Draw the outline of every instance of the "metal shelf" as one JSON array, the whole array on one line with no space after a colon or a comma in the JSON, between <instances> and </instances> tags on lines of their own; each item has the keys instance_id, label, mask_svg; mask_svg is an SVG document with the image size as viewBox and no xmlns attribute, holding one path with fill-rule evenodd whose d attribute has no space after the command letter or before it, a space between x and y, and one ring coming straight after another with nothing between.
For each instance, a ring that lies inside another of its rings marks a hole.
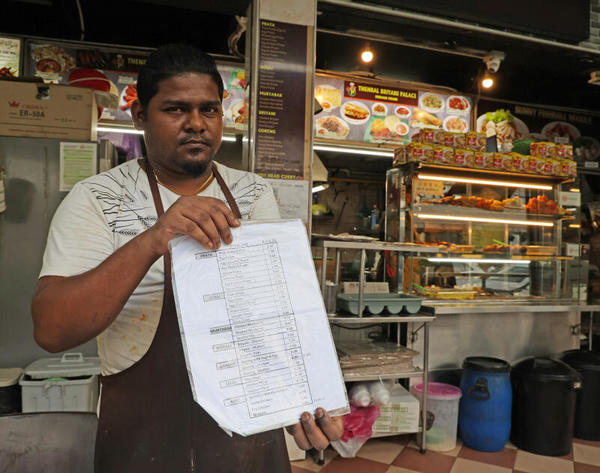
<instances>
[{"instance_id":1,"label":"metal shelf","mask_svg":"<svg viewBox=\"0 0 600 473\"><path fill-rule=\"evenodd\" d=\"M404 173L409 172L409 173L425 171L434 171L441 175L450 175L458 173L462 175L483 178L488 178L492 177L497 178L505 177L517 182L542 182L559 184L573 182L573 178L561 176L553 176L512 172L497 170L460 167L411 162L405 164L400 167Z\"/></svg>"},{"instance_id":2,"label":"metal shelf","mask_svg":"<svg viewBox=\"0 0 600 473\"><path fill-rule=\"evenodd\" d=\"M336 240L312 236L311 245L316 247L327 248L365 250L370 250L383 251L383 250L414 253L437 253L441 251L439 246L424 246L416 244L364 240L360 241L352 241Z\"/></svg>"},{"instance_id":3,"label":"metal shelf","mask_svg":"<svg viewBox=\"0 0 600 473\"><path fill-rule=\"evenodd\" d=\"M573 301L558 300L553 302L550 298L540 302L512 301L508 300L491 302L480 301L459 302L455 301L446 303L439 301L427 300L423 301L422 311L437 316L443 315L468 314L507 313L525 312L529 313L534 312L595 312L600 311L600 305L594 305L578 304Z\"/></svg>"},{"instance_id":4,"label":"metal shelf","mask_svg":"<svg viewBox=\"0 0 600 473\"><path fill-rule=\"evenodd\" d=\"M354 376L350 375L344 375L344 381L346 382L369 381L382 379L396 379L416 377L418 376L420 377L424 375L424 371L420 369L416 369L412 371L404 371L392 372L381 374L359 375Z\"/></svg>"},{"instance_id":5,"label":"metal shelf","mask_svg":"<svg viewBox=\"0 0 600 473\"><path fill-rule=\"evenodd\" d=\"M488 210L475 207L468 207L459 205L419 202L411 209L408 207L402 209L413 214L424 213L434 213L450 217L469 218L469 217L494 219L501 220L519 220L533 222L545 221L568 220L574 220L574 215L546 214L528 212L524 209L507 209L500 211Z\"/></svg>"},{"instance_id":6,"label":"metal shelf","mask_svg":"<svg viewBox=\"0 0 600 473\"><path fill-rule=\"evenodd\" d=\"M387 437L403 435L413 434L420 433L422 432L422 428L420 426L417 430L413 431L409 431L387 432L373 432L373 434L370 438L376 438Z\"/></svg>"},{"instance_id":7,"label":"metal shelf","mask_svg":"<svg viewBox=\"0 0 600 473\"><path fill-rule=\"evenodd\" d=\"M333 324L353 324L357 325L375 323L396 323L427 322L431 322L435 320L435 316L430 314L399 316L365 316L361 317L355 316L349 316L345 315L328 316L329 322Z\"/></svg>"},{"instance_id":8,"label":"metal shelf","mask_svg":"<svg viewBox=\"0 0 600 473\"><path fill-rule=\"evenodd\" d=\"M423 324L413 332L423 329L424 342L422 368L415 368L411 370L386 373L379 375L368 375L352 376L344 375L344 381L362 381L382 379L393 379L417 377L421 377L424 388L423 398L420 407L421 424L426 425L427 404L428 365L429 361L429 324L436 319L432 314L423 314L422 310L419 314L403 316L377 317L363 317L365 276L366 251L371 250L381 251L386 250L412 254L427 253L439 253L439 247L423 247L413 244L392 243L377 241L354 241L334 240L327 237L317 237L312 239L312 245L322 248L322 259L324 263L321 268L320 283L322 294L326 294L326 266L328 248L336 249L335 268L335 284L339 284L341 253L342 249L356 249L361 251L359 275L359 289L358 300L359 314L355 317L348 317L332 316L327 319L332 324L354 324L387 323L397 323L398 339L400 341L400 324L414 322ZM426 450L426 438L425 433L422 429L421 434L422 451Z\"/></svg>"}]
</instances>

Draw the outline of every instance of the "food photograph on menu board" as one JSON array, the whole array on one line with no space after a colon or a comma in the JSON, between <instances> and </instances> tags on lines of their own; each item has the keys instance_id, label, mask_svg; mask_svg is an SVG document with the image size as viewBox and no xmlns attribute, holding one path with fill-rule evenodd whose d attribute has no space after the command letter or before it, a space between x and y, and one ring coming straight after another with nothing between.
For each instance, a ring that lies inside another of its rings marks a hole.
<instances>
[{"instance_id":1,"label":"food photograph on menu board","mask_svg":"<svg viewBox=\"0 0 600 473\"><path fill-rule=\"evenodd\" d=\"M315 116L314 127L314 138L330 139L398 145L410 143L413 136L424 128L431 128L454 132L467 132L471 129L470 114L472 105L470 98L457 95L448 95L346 80L327 76L316 75L314 94L322 110Z\"/></svg>"},{"instance_id":2,"label":"food photograph on menu board","mask_svg":"<svg viewBox=\"0 0 600 473\"><path fill-rule=\"evenodd\" d=\"M136 82L139 69L145 62L147 56L140 54L133 54L105 49L82 49L76 45L65 43L29 42L27 50L26 59L27 75L43 78L44 82L87 87L113 94L118 97L118 109L103 109L99 118L103 120L124 121L131 121L131 107L137 98ZM244 67L230 64L217 64L224 86L223 106L224 118L224 127L236 130L247 130L248 112L247 87Z\"/></svg>"},{"instance_id":3,"label":"food photograph on menu board","mask_svg":"<svg viewBox=\"0 0 600 473\"><path fill-rule=\"evenodd\" d=\"M17 38L5 37L0 37L0 79L5 78L14 78L19 76L21 67L20 61L21 45L21 40Z\"/></svg>"}]
</instances>

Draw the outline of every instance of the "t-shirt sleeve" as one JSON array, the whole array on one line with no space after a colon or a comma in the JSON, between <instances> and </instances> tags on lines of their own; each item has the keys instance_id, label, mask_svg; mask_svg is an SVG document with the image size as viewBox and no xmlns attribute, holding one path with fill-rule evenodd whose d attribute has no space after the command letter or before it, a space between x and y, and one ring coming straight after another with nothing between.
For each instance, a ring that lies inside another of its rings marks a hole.
<instances>
[{"instance_id":1,"label":"t-shirt sleeve","mask_svg":"<svg viewBox=\"0 0 600 473\"><path fill-rule=\"evenodd\" d=\"M256 201L249 217L252 220L276 220L281 219L278 205L272 188L269 183L261 179L260 183L264 185L265 189Z\"/></svg>"},{"instance_id":2,"label":"t-shirt sleeve","mask_svg":"<svg viewBox=\"0 0 600 473\"><path fill-rule=\"evenodd\" d=\"M59 206L54 215L50 227L42 267L39 277L48 276L71 276L80 274L96 267L113 252L113 236L103 212L96 198L84 184L79 183L75 185Z\"/></svg>"}]
</instances>

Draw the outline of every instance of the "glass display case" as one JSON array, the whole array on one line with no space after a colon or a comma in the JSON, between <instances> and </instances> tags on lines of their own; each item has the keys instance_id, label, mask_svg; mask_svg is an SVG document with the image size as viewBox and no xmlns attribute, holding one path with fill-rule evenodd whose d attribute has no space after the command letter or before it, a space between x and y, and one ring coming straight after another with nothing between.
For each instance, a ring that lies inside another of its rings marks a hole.
<instances>
[{"instance_id":1,"label":"glass display case","mask_svg":"<svg viewBox=\"0 0 600 473\"><path fill-rule=\"evenodd\" d=\"M386 240L439 248L437 254L408 258L403 263L402 285L405 292L420 294L430 299L465 300L476 299L494 301L506 299L521 300L581 300L585 298L580 258L579 223L579 192L570 185L570 178L416 163L407 163L400 167L389 170L386 177Z\"/></svg>"}]
</instances>

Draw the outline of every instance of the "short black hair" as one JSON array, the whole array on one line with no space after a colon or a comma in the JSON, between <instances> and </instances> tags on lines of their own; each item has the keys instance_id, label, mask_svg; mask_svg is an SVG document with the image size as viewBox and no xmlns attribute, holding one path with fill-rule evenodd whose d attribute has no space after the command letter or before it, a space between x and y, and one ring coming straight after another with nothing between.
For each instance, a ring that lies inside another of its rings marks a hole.
<instances>
[{"instance_id":1,"label":"short black hair","mask_svg":"<svg viewBox=\"0 0 600 473\"><path fill-rule=\"evenodd\" d=\"M146 63L141 69L138 76L137 85L138 100L145 110L150 100L158 92L159 82L163 80L180 74L191 73L206 74L210 76L217 85L220 99L222 100L224 87L214 59L208 54L193 46L185 44L167 44L160 47L149 55Z\"/></svg>"}]
</instances>

